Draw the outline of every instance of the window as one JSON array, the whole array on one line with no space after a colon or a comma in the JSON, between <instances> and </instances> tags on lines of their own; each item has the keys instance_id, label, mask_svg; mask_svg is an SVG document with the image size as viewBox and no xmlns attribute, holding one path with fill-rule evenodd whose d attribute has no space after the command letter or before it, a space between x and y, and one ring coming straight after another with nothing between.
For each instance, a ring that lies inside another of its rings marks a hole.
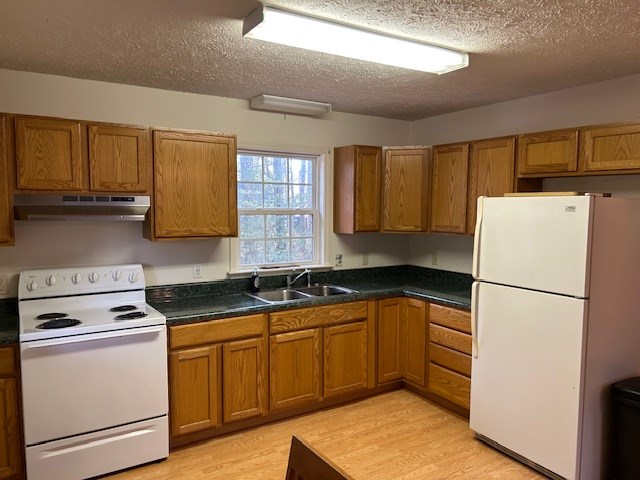
<instances>
[{"instance_id":1,"label":"window","mask_svg":"<svg viewBox=\"0 0 640 480\"><path fill-rule=\"evenodd\" d=\"M296 155L242 151L238 153L237 164L239 227L239 247L238 264L241 269L257 266L278 266L310 264L318 263L318 239L319 235L317 189L317 170L318 158L314 156Z\"/></svg>"}]
</instances>

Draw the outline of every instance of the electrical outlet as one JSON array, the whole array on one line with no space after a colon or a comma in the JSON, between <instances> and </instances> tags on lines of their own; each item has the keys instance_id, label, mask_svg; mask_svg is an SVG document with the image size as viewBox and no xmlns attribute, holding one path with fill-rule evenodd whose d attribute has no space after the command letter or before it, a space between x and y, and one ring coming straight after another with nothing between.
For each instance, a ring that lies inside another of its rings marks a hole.
<instances>
[{"instance_id":1,"label":"electrical outlet","mask_svg":"<svg viewBox=\"0 0 640 480\"><path fill-rule=\"evenodd\" d=\"M432 251L431 254L431 264L435 266L438 265L438 255L437 251Z\"/></svg>"},{"instance_id":2,"label":"electrical outlet","mask_svg":"<svg viewBox=\"0 0 640 480\"><path fill-rule=\"evenodd\" d=\"M0 274L0 295L8 295L9 291L9 282L8 275L6 274Z\"/></svg>"},{"instance_id":3,"label":"electrical outlet","mask_svg":"<svg viewBox=\"0 0 640 480\"><path fill-rule=\"evenodd\" d=\"M203 268L201 264L194 264L193 267L193 278L202 278L203 276Z\"/></svg>"},{"instance_id":4,"label":"electrical outlet","mask_svg":"<svg viewBox=\"0 0 640 480\"><path fill-rule=\"evenodd\" d=\"M342 267L342 254L340 253L335 255L335 266L338 267Z\"/></svg>"},{"instance_id":5,"label":"electrical outlet","mask_svg":"<svg viewBox=\"0 0 640 480\"><path fill-rule=\"evenodd\" d=\"M362 253L361 258L361 265L368 265L369 263L369 254L367 253Z\"/></svg>"}]
</instances>

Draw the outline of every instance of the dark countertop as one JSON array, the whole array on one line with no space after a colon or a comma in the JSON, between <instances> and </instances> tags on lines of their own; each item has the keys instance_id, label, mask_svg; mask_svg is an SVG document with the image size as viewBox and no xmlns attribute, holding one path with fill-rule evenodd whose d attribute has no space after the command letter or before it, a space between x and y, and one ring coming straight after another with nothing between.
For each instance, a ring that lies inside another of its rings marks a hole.
<instances>
[{"instance_id":1,"label":"dark countertop","mask_svg":"<svg viewBox=\"0 0 640 480\"><path fill-rule=\"evenodd\" d=\"M362 300L377 299L399 296L406 296L466 310L470 309L471 280L469 276L460 274L444 275L422 275L420 271L408 276L392 274L386 269L367 269L371 270L385 270L379 275L361 273L339 278L319 279L320 283L337 285L356 290L358 293L337 295L326 297L316 297L280 303L269 304L248 296L241 292L218 294L213 292L192 291L190 296L187 292L179 292L175 295L148 295L148 302L167 317L167 325L175 325L222 318L310 307L314 306ZM284 287L282 285L269 285L265 290ZM430 269L419 269L426 271Z\"/></svg>"},{"instance_id":2,"label":"dark countertop","mask_svg":"<svg viewBox=\"0 0 640 480\"><path fill-rule=\"evenodd\" d=\"M192 284L152 287L146 289L147 301L167 317L167 325L176 325L221 318L271 312L353 301L406 296L457 308L470 310L471 275L410 266L399 266L313 273L312 283L330 284L342 286L358 291L358 293L313 298L282 303L268 304L241 293L249 290L249 279L230 280ZM17 299L0 300L0 345L16 344L18 340ZM286 276L262 277L262 291L286 286Z\"/></svg>"}]
</instances>

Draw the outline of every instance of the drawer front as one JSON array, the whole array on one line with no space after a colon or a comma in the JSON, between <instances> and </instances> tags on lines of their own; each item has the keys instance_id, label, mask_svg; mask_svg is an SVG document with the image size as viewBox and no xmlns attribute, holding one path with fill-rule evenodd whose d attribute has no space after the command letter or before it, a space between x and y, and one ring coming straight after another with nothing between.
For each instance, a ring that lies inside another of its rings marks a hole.
<instances>
[{"instance_id":1,"label":"drawer front","mask_svg":"<svg viewBox=\"0 0 640 480\"><path fill-rule=\"evenodd\" d=\"M470 312L461 310L454 309L437 305L431 304L429 312L429 322L470 334L471 332L471 317Z\"/></svg>"},{"instance_id":2,"label":"drawer front","mask_svg":"<svg viewBox=\"0 0 640 480\"><path fill-rule=\"evenodd\" d=\"M430 341L439 345L441 345L466 354L471 354L472 344L472 337L470 335L437 325L431 324L429 329Z\"/></svg>"},{"instance_id":3,"label":"drawer front","mask_svg":"<svg viewBox=\"0 0 640 480\"><path fill-rule=\"evenodd\" d=\"M300 309L274 313L270 314L270 333L280 333L324 326L339 324L367 318L368 314L367 302L365 301L347 303Z\"/></svg>"},{"instance_id":4,"label":"drawer front","mask_svg":"<svg viewBox=\"0 0 640 480\"><path fill-rule=\"evenodd\" d=\"M261 314L255 315L217 320L186 325L173 326L169 328L169 344L171 349L221 342L231 340L261 336L266 330L266 315Z\"/></svg>"},{"instance_id":5,"label":"drawer front","mask_svg":"<svg viewBox=\"0 0 640 480\"><path fill-rule=\"evenodd\" d=\"M471 377L471 356L433 343L431 343L429 347L429 358L430 362L446 368L467 377Z\"/></svg>"},{"instance_id":6,"label":"drawer front","mask_svg":"<svg viewBox=\"0 0 640 480\"><path fill-rule=\"evenodd\" d=\"M429 391L455 404L467 409L470 409L470 379L459 374L434 364L430 364L429 369Z\"/></svg>"}]
</instances>

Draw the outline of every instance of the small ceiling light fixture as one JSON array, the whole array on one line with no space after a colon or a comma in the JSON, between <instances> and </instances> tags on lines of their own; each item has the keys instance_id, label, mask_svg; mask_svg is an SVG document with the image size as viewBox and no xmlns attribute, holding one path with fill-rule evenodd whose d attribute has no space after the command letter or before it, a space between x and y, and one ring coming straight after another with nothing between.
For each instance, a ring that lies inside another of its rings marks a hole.
<instances>
[{"instance_id":1,"label":"small ceiling light fixture","mask_svg":"<svg viewBox=\"0 0 640 480\"><path fill-rule=\"evenodd\" d=\"M243 36L336 55L426 72L442 74L468 66L468 53L461 52L427 44L395 37L325 20L262 5L244 19Z\"/></svg>"},{"instance_id":2,"label":"small ceiling light fixture","mask_svg":"<svg viewBox=\"0 0 640 480\"><path fill-rule=\"evenodd\" d=\"M310 116L321 116L331 112L331 104L292 98L262 94L250 99L250 108L256 110L262 110Z\"/></svg>"}]
</instances>

